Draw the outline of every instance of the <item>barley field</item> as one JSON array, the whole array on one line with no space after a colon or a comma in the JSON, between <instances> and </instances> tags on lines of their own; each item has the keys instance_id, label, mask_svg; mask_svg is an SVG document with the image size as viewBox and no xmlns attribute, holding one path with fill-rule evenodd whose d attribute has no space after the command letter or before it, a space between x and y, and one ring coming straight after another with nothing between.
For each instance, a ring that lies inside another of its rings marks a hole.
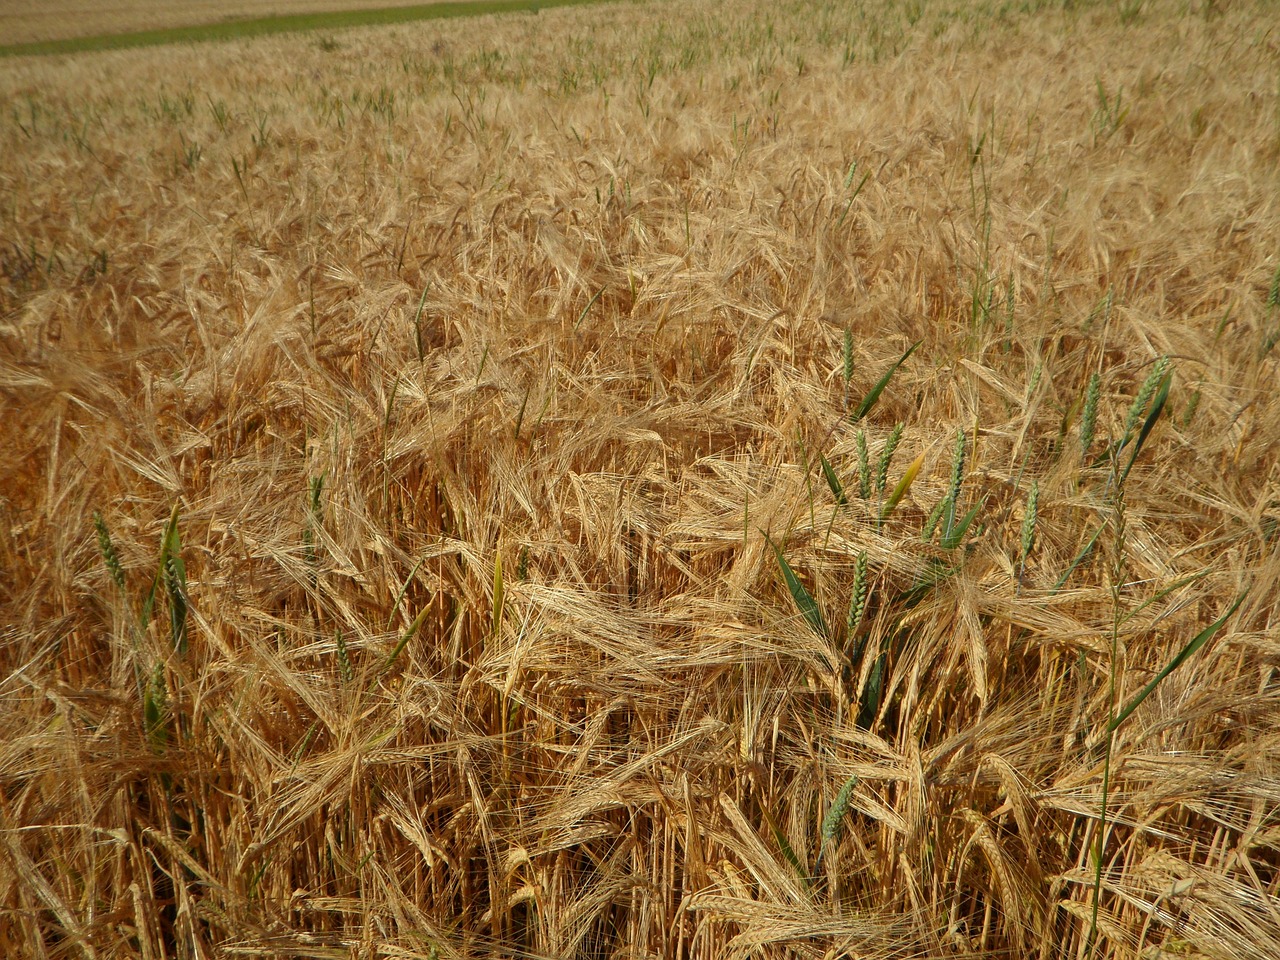
<instances>
[{"instance_id":1,"label":"barley field","mask_svg":"<svg viewBox=\"0 0 1280 960\"><path fill-rule=\"evenodd\" d=\"M1280 953L1280 42L1267 2L697 1L618 4L244 41L0 61L0 954L44 958L1218 958L1272 960Z\"/></svg>"}]
</instances>

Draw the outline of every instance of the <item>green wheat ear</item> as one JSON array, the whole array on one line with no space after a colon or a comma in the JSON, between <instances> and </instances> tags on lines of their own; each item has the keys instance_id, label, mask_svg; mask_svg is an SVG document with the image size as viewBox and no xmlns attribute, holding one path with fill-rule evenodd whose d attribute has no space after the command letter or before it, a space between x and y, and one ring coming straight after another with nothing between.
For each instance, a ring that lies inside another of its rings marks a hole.
<instances>
[{"instance_id":1,"label":"green wheat ear","mask_svg":"<svg viewBox=\"0 0 1280 960\"><path fill-rule=\"evenodd\" d=\"M168 741L167 721L168 717L167 698L164 681L163 663L156 663L151 676L145 682L143 694L143 707L145 731L153 752L162 753Z\"/></svg>"},{"instance_id":2,"label":"green wheat ear","mask_svg":"<svg viewBox=\"0 0 1280 960\"><path fill-rule=\"evenodd\" d=\"M928 515L921 531L921 540L926 543L931 541L946 504L945 497L937 502Z\"/></svg>"},{"instance_id":3,"label":"green wheat ear","mask_svg":"<svg viewBox=\"0 0 1280 960\"><path fill-rule=\"evenodd\" d=\"M958 500L963 479L967 456L967 446L964 432L958 429L953 450L953 458L947 496L948 509L946 518L948 528L954 523L954 513Z\"/></svg>"},{"instance_id":4,"label":"green wheat ear","mask_svg":"<svg viewBox=\"0 0 1280 960\"><path fill-rule=\"evenodd\" d=\"M1028 496L1021 531L1019 571L1019 580L1021 580L1027 560L1035 544L1036 528L1038 517L1038 481L1033 481Z\"/></svg>"},{"instance_id":5,"label":"green wheat ear","mask_svg":"<svg viewBox=\"0 0 1280 960\"><path fill-rule=\"evenodd\" d=\"M1038 513L1038 481L1033 481L1028 497L1021 533L1021 559L1024 563L1034 546Z\"/></svg>"},{"instance_id":6,"label":"green wheat ear","mask_svg":"<svg viewBox=\"0 0 1280 960\"><path fill-rule=\"evenodd\" d=\"M1091 376L1087 386L1081 422L1080 435L1081 455L1087 457L1095 438L1097 414L1100 395L1100 375L1095 371Z\"/></svg>"},{"instance_id":7,"label":"green wheat ear","mask_svg":"<svg viewBox=\"0 0 1280 960\"><path fill-rule=\"evenodd\" d=\"M921 537L924 542L930 542L941 520L941 545L946 549L953 549L959 545L976 516L981 504L975 505L968 513L958 520L956 514L967 458L965 433L957 429L947 493L931 511L922 529Z\"/></svg>"},{"instance_id":8,"label":"green wheat ear","mask_svg":"<svg viewBox=\"0 0 1280 960\"><path fill-rule=\"evenodd\" d=\"M957 523L956 514L967 457L967 446L964 431L958 429L953 450L952 467L942 517L941 541L943 546L949 549L956 546L976 513L971 513L967 518Z\"/></svg>"},{"instance_id":9,"label":"green wheat ear","mask_svg":"<svg viewBox=\"0 0 1280 960\"><path fill-rule=\"evenodd\" d=\"M1139 420L1146 411L1157 389L1161 384L1169 370L1170 362L1168 357L1161 357L1155 364L1143 382L1127 414L1122 435L1121 447L1125 446L1132 438L1133 432Z\"/></svg>"},{"instance_id":10,"label":"green wheat ear","mask_svg":"<svg viewBox=\"0 0 1280 960\"><path fill-rule=\"evenodd\" d=\"M848 669L855 670L861 658L866 639L858 640L857 633L865 616L869 589L868 562L867 552L862 551L855 562L855 572L846 623L845 646L845 653Z\"/></svg>"},{"instance_id":11,"label":"green wheat ear","mask_svg":"<svg viewBox=\"0 0 1280 960\"><path fill-rule=\"evenodd\" d=\"M178 526L179 505L175 503L165 530L161 551L160 568L156 576L163 582L169 602L170 624L171 637L174 649L184 655L187 649L187 630L188 594L185 564L181 555L181 539Z\"/></svg>"},{"instance_id":12,"label":"green wheat ear","mask_svg":"<svg viewBox=\"0 0 1280 960\"><path fill-rule=\"evenodd\" d=\"M855 572L853 589L851 594L847 622L847 636L852 637L864 618L869 589L868 566L868 556L866 552L861 551L855 563Z\"/></svg>"},{"instance_id":13,"label":"green wheat ear","mask_svg":"<svg viewBox=\"0 0 1280 960\"><path fill-rule=\"evenodd\" d=\"M855 438L857 447L859 476L859 494L863 500L869 499L871 492L871 476L869 462L869 454L864 430L859 429Z\"/></svg>"},{"instance_id":14,"label":"green wheat ear","mask_svg":"<svg viewBox=\"0 0 1280 960\"><path fill-rule=\"evenodd\" d=\"M821 827L822 844L824 848L837 842L850 806L852 795L858 783L858 777L854 774L844 783L823 820Z\"/></svg>"},{"instance_id":15,"label":"green wheat ear","mask_svg":"<svg viewBox=\"0 0 1280 960\"><path fill-rule=\"evenodd\" d=\"M316 579L314 568L318 563L318 556L315 543L316 531L323 526L323 508L321 499L325 477L322 473L321 477L311 477L308 482L307 509L307 517L303 534L305 559L312 568L312 580Z\"/></svg>"},{"instance_id":16,"label":"green wheat ear","mask_svg":"<svg viewBox=\"0 0 1280 960\"><path fill-rule=\"evenodd\" d=\"M1201 391L1197 388L1191 395L1185 408L1181 418L1182 426L1185 428L1189 426L1197 411L1201 400Z\"/></svg>"},{"instance_id":17,"label":"green wheat ear","mask_svg":"<svg viewBox=\"0 0 1280 960\"><path fill-rule=\"evenodd\" d=\"M343 632L340 627L335 633L335 641L341 680L345 683L349 683L353 678L354 674Z\"/></svg>"},{"instance_id":18,"label":"green wheat ear","mask_svg":"<svg viewBox=\"0 0 1280 960\"><path fill-rule=\"evenodd\" d=\"M894 454L903 434L904 426L903 422L898 422L886 440L879 459L875 480L875 488L877 495L883 495L889 468Z\"/></svg>"},{"instance_id":19,"label":"green wheat ear","mask_svg":"<svg viewBox=\"0 0 1280 960\"><path fill-rule=\"evenodd\" d=\"M94 511L93 518L99 549L111 579L122 593L125 589L125 580L122 565L106 524L100 512Z\"/></svg>"}]
</instances>

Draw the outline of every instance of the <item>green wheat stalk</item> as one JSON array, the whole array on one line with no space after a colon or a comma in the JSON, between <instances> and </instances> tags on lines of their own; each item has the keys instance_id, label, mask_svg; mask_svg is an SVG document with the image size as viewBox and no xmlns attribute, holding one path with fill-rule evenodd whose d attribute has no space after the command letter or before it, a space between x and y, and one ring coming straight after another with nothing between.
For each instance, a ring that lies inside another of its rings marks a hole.
<instances>
[{"instance_id":1,"label":"green wheat stalk","mask_svg":"<svg viewBox=\"0 0 1280 960\"><path fill-rule=\"evenodd\" d=\"M1144 380L1127 413L1122 434L1121 449L1132 439L1133 432L1144 412L1146 412L1157 389L1163 380L1170 365L1168 357L1160 357Z\"/></svg>"},{"instance_id":2,"label":"green wheat stalk","mask_svg":"<svg viewBox=\"0 0 1280 960\"><path fill-rule=\"evenodd\" d=\"M857 775L851 775L844 783L822 821L820 830L821 836L821 845L818 858L819 862L828 847L835 845L838 841L851 804L851 799L859 781Z\"/></svg>"},{"instance_id":3,"label":"green wheat stalk","mask_svg":"<svg viewBox=\"0 0 1280 960\"><path fill-rule=\"evenodd\" d=\"M1026 563L1035 543L1038 514L1038 482L1033 480L1027 499L1021 531L1019 574L1019 587L1024 576Z\"/></svg>"},{"instance_id":4,"label":"green wheat stalk","mask_svg":"<svg viewBox=\"0 0 1280 960\"><path fill-rule=\"evenodd\" d=\"M886 440L881 452L877 468L875 480L875 488L877 495L883 495L889 469L892 459L903 434L905 424L898 422L895 426Z\"/></svg>"},{"instance_id":5,"label":"green wheat stalk","mask_svg":"<svg viewBox=\"0 0 1280 960\"><path fill-rule=\"evenodd\" d=\"M953 549L959 546L982 504L975 505L957 522L956 512L964 476L967 446L965 434L962 430L957 430L947 494L943 501L942 520L941 545L944 549ZM928 534L932 537L932 529Z\"/></svg>"},{"instance_id":6,"label":"green wheat stalk","mask_svg":"<svg viewBox=\"0 0 1280 960\"><path fill-rule=\"evenodd\" d=\"M342 629L337 629L335 636L335 642L341 678L344 683L350 683L354 675L348 650Z\"/></svg>"},{"instance_id":7,"label":"green wheat stalk","mask_svg":"<svg viewBox=\"0 0 1280 960\"><path fill-rule=\"evenodd\" d=\"M120 591L124 592L126 584L122 565L106 524L100 512L94 511L93 518L99 550L112 581Z\"/></svg>"},{"instance_id":8,"label":"green wheat stalk","mask_svg":"<svg viewBox=\"0 0 1280 960\"><path fill-rule=\"evenodd\" d=\"M1099 373L1095 372L1091 375L1086 390L1080 430L1080 446L1082 456L1087 457L1095 438L1101 380Z\"/></svg>"},{"instance_id":9,"label":"green wheat stalk","mask_svg":"<svg viewBox=\"0 0 1280 960\"><path fill-rule=\"evenodd\" d=\"M850 418L853 423L862 419L875 404L898 369L920 345L922 341L917 341L893 364L865 396Z\"/></svg>"},{"instance_id":10,"label":"green wheat stalk","mask_svg":"<svg viewBox=\"0 0 1280 960\"><path fill-rule=\"evenodd\" d=\"M312 568L311 575L314 584L318 559L316 548L316 531L323 525L323 518L321 498L324 482L324 475L308 479L307 517L303 532L304 554L308 566Z\"/></svg>"},{"instance_id":11,"label":"green wheat stalk","mask_svg":"<svg viewBox=\"0 0 1280 960\"><path fill-rule=\"evenodd\" d=\"M844 408L847 414L849 402L849 390L854 371L853 344L851 327L846 326L843 339Z\"/></svg>"},{"instance_id":12,"label":"green wheat stalk","mask_svg":"<svg viewBox=\"0 0 1280 960\"><path fill-rule=\"evenodd\" d=\"M869 454L864 430L859 429L855 438L857 449L859 477L859 495L865 500L870 498L872 480L869 463Z\"/></svg>"},{"instance_id":13,"label":"green wheat stalk","mask_svg":"<svg viewBox=\"0 0 1280 960\"><path fill-rule=\"evenodd\" d=\"M1181 418L1183 428L1189 427L1191 422L1195 416L1202 398L1201 390L1197 388L1191 395Z\"/></svg>"},{"instance_id":14,"label":"green wheat stalk","mask_svg":"<svg viewBox=\"0 0 1280 960\"><path fill-rule=\"evenodd\" d=\"M864 617L869 592L868 557L866 551L861 551L855 563L854 582L847 616L846 629L847 638L852 638L861 624Z\"/></svg>"}]
</instances>

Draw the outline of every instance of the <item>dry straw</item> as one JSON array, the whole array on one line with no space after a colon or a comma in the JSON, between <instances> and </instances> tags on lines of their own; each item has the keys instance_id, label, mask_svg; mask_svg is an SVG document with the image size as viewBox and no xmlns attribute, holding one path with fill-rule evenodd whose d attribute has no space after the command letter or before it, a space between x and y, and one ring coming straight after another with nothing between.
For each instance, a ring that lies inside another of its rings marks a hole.
<instances>
[{"instance_id":1,"label":"dry straw","mask_svg":"<svg viewBox=\"0 0 1280 960\"><path fill-rule=\"evenodd\" d=\"M500 18L0 63L0 941L0 955L39 957L1223 957L1280 957L1276 774L1280 760L1275 350L1280 130L1273 17L1264 4L698 3L620 4Z\"/></svg>"}]
</instances>

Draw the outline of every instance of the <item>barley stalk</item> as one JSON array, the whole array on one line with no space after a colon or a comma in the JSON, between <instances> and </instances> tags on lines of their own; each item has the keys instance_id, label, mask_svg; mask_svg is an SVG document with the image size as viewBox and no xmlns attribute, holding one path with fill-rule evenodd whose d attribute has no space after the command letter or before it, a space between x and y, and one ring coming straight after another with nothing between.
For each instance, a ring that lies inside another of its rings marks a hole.
<instances>
[{"instance_id":1,"label":"barley stalk","mask_svg":"<svg viewBox=\"0 0 1280 960\"><path fill-rule=\"evenodd\" d=\"M993 956L1279 956L1265 820L1278 711L1266 709L1274 599L1275 555L1276 350L1259 355L1278 331L1274 124L1258 123L1259 55L1271 24L1261 3L1187 18L1176 4L1145 4L1137 31L1099 4L689 3L579 5L536 13L0 60L0 397L0 687L0 956L337 955L588 957ZM150 0L134 5L38 4L5 22L3 45L37 21L67 30L106 18L194 16Z\"/></svg>"}]
</instances>

